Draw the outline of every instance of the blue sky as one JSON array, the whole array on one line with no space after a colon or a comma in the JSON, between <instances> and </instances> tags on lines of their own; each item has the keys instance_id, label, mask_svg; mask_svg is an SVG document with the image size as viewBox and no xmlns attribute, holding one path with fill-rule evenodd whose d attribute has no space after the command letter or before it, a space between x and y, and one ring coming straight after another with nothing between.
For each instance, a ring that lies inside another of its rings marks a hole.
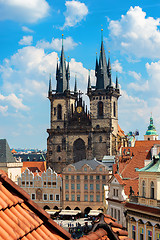
<instances>
[{"instance_id":1,"label":"blue sky","mask_svg":"<svg viewBox=\"0 0 160 240\"><path fill-rule=\"evenodd\" d=\"M152 114L158 134L160 133L160 58L160 20L159 16L160 8L160 4L158 0L132 1L98 0L73 1L51 0L27 0L23 1L19 0L0 0L0 104L0 136L7 139L11 147L18 148L32 147L42 149L46 148L47 135L46 130L50 124L50 104L47 96L49 75L51 72L53 89L56 85L55 76L55 72L57 58L60 54L62 29L64 36L65 57L70 59L71 80L70 85L72 90L76 73L79 87L85 94L87 83L88 69L91 69L91 77L92 85L94 85L95 79L94 74L96 51L99 55L101 39L101 28L103 28L103 33L106 52L107 57L109 50L112 66L112 73L114 82L117 70L122 95L119 100L119 123L122 129L127 133L138 129L140 133L139 139L143 139L146 130L149 123L149 119Z\"/></svg>"}]
</instances>

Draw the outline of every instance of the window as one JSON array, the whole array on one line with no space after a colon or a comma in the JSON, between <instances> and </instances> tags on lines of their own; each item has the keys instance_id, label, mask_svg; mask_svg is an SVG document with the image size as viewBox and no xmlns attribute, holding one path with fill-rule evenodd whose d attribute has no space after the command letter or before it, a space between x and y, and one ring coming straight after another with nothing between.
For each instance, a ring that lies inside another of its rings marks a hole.
<instances>
[{"instance_id":1,"label":"window","mask_svg":"<svg viewBox=\"0 0 160 240\"><path fill-rule=\"evenodd\" d=\"M88 176L84 176L84 179L87 180L88 180Z\"/></svg>"},{"instance_id":2,"label":"window","mask_svg":"<svg viewBox=\"0 0 160 240\"><path fill-rule=\"evenodd\" d=\"M69 173L71 170L71 168L68 168Z\"/></svg>"},{"instance_id":3,"label":"window","mask_svg":"<svg viewBox=\"0 0 160 240\"><path fill-rule=\"evenodd\" d=\"M93 202L93 195L90 195L90 201Z\"/></svg>"},{"instance_id":4,"label":"window","mask_svg":"<svg viewBox=\"0 0 160 240\"><path fill-rule=\"evenodd\" d=\"M51 182L48 182L48 186L51 186Z\"/></svg>"},{"instance_id":5,"label":"window","mask_svg":"<svg viewBox=\"0 0 160 240\"><path fill-rule=\"evenodd\" d=\"M62 149L65 150L66 148L66 138L64 136L62 139Z\"/></svg>"},{"instance_id":6,"label":"window","mask_svg":"<svg viewBox=\"0 0 160 240\"><path fill-rule=\"evenodd\" d=\"M60 120L62 119L62 106L59 104L57 107L57 119Z\"/></svg>"},{"instance_id":7,"label":"window","mask_svg":"<svg viewBox=\"0 0 160 240\"><path fill-rule=\"evenodd\" d=\"M56 182L52 182L52 186L55 187L56 187Z\"/></svg>"},{"instance_id":8,"label":"window","mask_svg":"<svg viewBox=\"0 0 160 240\"><path fill-rule=\"evenodd\" d=\"M98 117L103 117L103 102L99 101L101 102L98 102Z\"/></svg>"},{"instance_id":9,"label":"window","mask_svg":"<svg viewBox=\"0 0 160 240\"><path fill-rule=\"evenodd\" d=\"M101 177L97 175L96 178L96 180L99 180L100 178Z\"/></svg>"},{"instance_id":10,"label":"window","mask_svg":"<svg viewBox=\"0 0 160 240\"><path fill-rule=\"evenodd\" d=\"M136 227L132 225L132 236L133 240L137 239L135 238L136 234L135 231L136 233Z\"/></svg>"},{"instance_id":11,"label":"window","mask_svg":"<svg viewBox=\"0 0 160 240\"><path fill-rule=\"evenodd\" d=\"M75 201L75 195L73 193L71 196L71 200L74 201Z\"/></svg>"},{"instance_id":12,"label":"window","mask_svg":"<svg viewBox=\"0 0 160 240\"><path fill-rule=\"evenodd\" d=\"M98 195L96 195L96 201L99 202L100 202L100 196Z\"/></svg>"},{"instance_id":13,"label":"window","mask_svg":"<svg viewBox=\"0 0 160 240\"><path fill-rule=\"evenodd\" d=\"M118 210L114 209L114 218L117 219L117 211Z\"/></svg>"},{"instance_id":14,"label":"window","mask_svg":"<svg viewBox=\"0 0 160 240\"><path fill-rule=\"evenodd\" d=\"M90 176L90 180L93 180L93 176Z\"/></svg>"},{"instance_id":15,"label":"window","mask_svg":"<svg viewBox=\"0 0 160 240\"><path fill-rule=\"evenodd\" d=\"M77 197L77 201L80 201L80 195L78 193Z\"/></svg>"},{"instance_id":16,"label":"window","mask_svg":"<svg viewBox=\"0 0 160 240\"><path fill-rule=\"evenodd\" d=\"M152 231L148 230L148 240L152 240Z\"/></svg>"},{"instance_id":17,"label":"window","mask_svg":"<svg viewBox=\"0 0 160 240\"><path fill-rule=\"evenodd\" d=\"M80 184L77 184L77 190L80 190Z\"/></svg>"},{"instance_id":18,"label":"window","mask_svg":"<svg viewBox=\"0 0 160 240\"><path fill-rule=\"evenodd\" d=\"M118 196L118 189L116 189L116 196Z\"/></svg>"},{"instance_id":19,"label":"window","mask_svg":"<svg viewBox=\"0 0 160 240\"><path fill-rule=\"evenodd\" d=\"M154 182L152 180L150 190L150 198L153 199L154 199Z\"/></svg>"},{"instance_id":20,"label":"window","mask_svg":"<svg viewBox=\"0 0 160 240\"><path fill-rule=\"evenodd\" d=\"M84 201L88 201L88 195L84 195Z\"/></svg>"},{"instance_id":21,"label":"window","mask_svg":"<svg viewBox=\"0 0 160 240\"><path fill-rule=\"evenodd\" d=\"M25 181L22 181L22 185L25 185Z\"/></svg>"},{"instance_id":22,"label":"window","mask_svg":"<svg viewBox=\"0 0 160 240\"><path fill-rule=\"evenodd\" d=\"M65 185L65 189L69 190L67 189L69 189L69 184L67 182Z\"/></svg>"},{"instance_id":23,"label":"window","mask_svg":"<svg viewBox=\"0 0 160 240\"><path fill-rule=\"evenodd\" d=\"M115 196L115 189L113 189L113 196Z\"/></svg>"},{"instance_id":24,"label":"window","mask_svg":"<svg viewBox=\"0 0 160 240\"><path fill-rule=\"evenodd\" d=\"M145 193L146 190L145 189L146 187L144 179L142 182L142 197L145 197L146 195L146 191Z\"/></svg>"},{"instance_id":25,"label":"window","mask_svg":"<svg viewBox=\"0 0 160 240\"><path fill-rule=\"evenodd\" d=\"M96 190L100 190L100 185L98 184L96 184Z\"/></svg>"},{"instance_id":26,"label":"window","mask_svg":"<svg viewBox=\"0 0 160 240\"><path fill-rule=\"evenodd\" d=\"M120 221L120 210L118 210L118 221Z\"/></svg>"},{"instance_id":27,"label":"window","mask_svg":"<svg viewBox=\"0 0 160 240\"><path fill-rule=\"evenodd\" d=\"M102 140L102 136L99 137L99 141L101 144Z\"/></svg>"},{"instance_id":28,"label":"window","mask_svg":"<svg viewBox=\"0 0 160 240\"><path fill-rule=\"evenodd\" d=\"M34 200L36 199L36 197L35 193L32 193L31 195L31 199Z\"/></svg>"},{"instance_id":29,"label":"window","mask_svg":"<svg viewBox=\"0 0 160 240\"><path fill-rule=\"evenodd\" d=\"M69 201L69 194L66 194L66 201Z\"/></svg>"},{"instance_id":30,"label":"window","mask_svg":"<svg viewBox=\"0 0 160 240\"><path fill-rule=\"evenodd\" d=\"M113 208L111 208L111 215L113 218Z\"/></svg>"},{"instance_id":31,"label":"window","mask_svg":"<svg viewBox=\"0 0 160 240\"><path fill-rule=\"evenodd\" d=\"M104 174L102 177L102 180L105 180L106 178L106 176Z\"/></svg>"},{"instance_id":32,"label":"window","mask_svg":"<svg viewBox=\"0 0 160 240\"><path fill-rule=\"evenodd\" d=\"M58 157L58 161L62 160L61 159L61 157Z\"/></svg>"},{"instance_id":33,"label":"window","mask_svg":"<svg viewBox=\"0 0 160 240\"><path fill-rule=\"evenodd\" d=\"M48 200L48 195L47 194L43 194L43 200L46 201Z\"/></svg>"},{"instance_id":34,"label":"window","mask_svg":"<svg viewBox=\"0 0 160 240\"><path fill-rule=\"evenodd\" d=\"M140 228L140 240L143 240L145 238L142 236L144 236L143 233L144 235L144 231L143 228Z\"/></svg>"},{"instance_id":35,"label":"window","mask_svg":"<svg viewBox=\"0 0 160 240\"><path fill-rule=\"evenodd\" d=\"M77 180L80 180L80 175L77 175Z\"/></svg>"},{"instance_id":36,"label":"window","mask_svg":"<svg viewBox=\"0 0 160 240\"><path fill-rule=\"evenodd\" d=\"M54 107L54 117L56 114L56 107Z\"/></svg>"},{"instance_id":37,"label":"window","mask_svg":"<svg viewBox=\"0 0 160 240\"><path fill-rule=\"evenodd\" d=\"M71 189L74 190L75 188L75 184L71 184Z\"/></svg>"},{"instance_id":38,"label":"window","mask_svg":"<svg viewBox=\"0 0 160 240\"><path fill-rule=\"evenodd\" d=\"M74 175L72 175L71 178L71 180L74 180Z\"/></svg>"},{"instance_id":39,"label":"window","mask_svg":"<svg viewBox=\"0 0 160 240\"><path fill-rule=\"evenodd\" d=\"M50 194L49 196L49 200L52 201L53 201L53 194Z\"/></svg>"},{"instance_id":40,"label":"window","mask_svg":"<svg viewBox=\"0 0 160 240\"><path fill-rule=\"evenodd\" d=\"M86 166L84 169L85 173L87 170Z\"/></svg>"},{"instance_id":41,"label":"window","mask_svg":"<svg viewBox=\"0 0 160 240\"><path fill-rule=\"evenodd\" d=\"M69 178L68 174L67 176L66 174L65 179L68 180Z\"/></svg>"},{"instance_id":42,"label":"window","mask_svg":"<svg viewBox=\"0 0 160 240\"><path fill-rule=\"evenodd\" d=\"M44 182L44 186L46 186L46 182Z\"/></svg>"},{"instance_id":43,"label":"window","mask_svg":"<svg viewBox=\"0 0 160 240\"><path fill-rule=\"evenodd\" d=\"M93 184L90 184L90 190L93 190Z\"/></svg>"},{"instance_id":44,"label":"window","mask_svg":"<svg viewBox=\"0 0 160 240\"><path fill-rule=\"evenodd\" d=\"M88 190L88 184L84 184L84 190Z\"/></svg>"},{"instance_id":45,"label":"window","mask_svg":"<svg viewBox=\"0 0 160 240\"><path fill-rule=\"evenodd\" d=\"M61 152L61 148L59 144L57 147L57 152Z\"/></svg>"},{"instance_id":46,"label":"window","mask_svg":"<svg viewBox=\"0 0 160 240\"><path fill-rule=\"evenodd\" d=\"M116 103L114 101L113 106L113 114L115 118L116 116Z\"/></svg>"},{"instance_id":47,"label":"window","mask_svg":"<svg viewBox=\"0 0 160 240\"><path fill-rule=\"evenodd\" d=\"M56 194L55 197L56 201L59 201L60 199L60 198L59 194Z\"/></svg>"},{"instance_id":48,"label":"window","mask_svg":"<svg viewBox=\"0 0 160 240\"><path fill-rule=\"evenodd\" d=\"M49 151L49 155L51 156L52 155L52 151Z\"/></svg>"}]
</instances>

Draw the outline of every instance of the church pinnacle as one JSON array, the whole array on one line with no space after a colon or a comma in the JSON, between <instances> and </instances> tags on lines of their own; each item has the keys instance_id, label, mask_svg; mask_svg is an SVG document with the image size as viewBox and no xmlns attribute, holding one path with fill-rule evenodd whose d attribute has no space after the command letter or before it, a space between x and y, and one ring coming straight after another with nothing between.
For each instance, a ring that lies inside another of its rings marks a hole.
<instances>
[{"instance_id":1,"label":"church pinnacle","mask_svg":"<svg viewBox=\"0 0 160 240\"><path fill-rule=\"evenodd\" d=\"M69 70L69 62L68 60L68 65L66 69L66 61L64 53L63 38L63 33L62 35L62 47L60 60L59 67L58 64L58 60L57 63L56 77L57 83L56 92L58 93L62 93L66 90L69 90L70 71Z\"/></svg>"}]
</instances>

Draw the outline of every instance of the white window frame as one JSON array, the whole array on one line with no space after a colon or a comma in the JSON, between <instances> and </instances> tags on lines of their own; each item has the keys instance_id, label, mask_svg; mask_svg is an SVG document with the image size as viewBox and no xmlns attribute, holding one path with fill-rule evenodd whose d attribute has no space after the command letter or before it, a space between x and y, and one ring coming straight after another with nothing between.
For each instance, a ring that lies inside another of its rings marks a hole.
<instances>
[{"instance_id":1,"label":"white window frame","mask_svg":"<svg viewBox=\"0 0 160 240\"><path fill-rule=\"evenodd\" d=\"M48 201L48 194L47 193L43 193L43 201L47 201ZM47 198L46 200L44 198L44 197L46 194Z\"/></svg>"},{"instance_id":2,"label":"white window frame","mask_svg":"<svg viewBox=\"0 0 160 240\"><path fill-rule=\"evenodd\" d=\"M31 193L31 199L34 200L36 200L36 194L35 193ZM34 199L33 198L34 195Z\"/></svg>"},{"instance_id":3,"label":"white window frame","mask_svg":"<svg viewBox=\"0 0 160 240\"><path fill-rule=\"evenodd\" d=\"M56 201L60 201L60 195L59 194L55 194L55 199ZM56 197L59 196L59 200L56 200Z\"/></svg>"},{"instance_id":4,"label":"white window frame","mask_svg":"<svg viewBox=\"0 0 160 240\"><path fill-rule=\"evenodd\" d=\"M49 194L49 201L53 201L54 201L54 194ZM53 196L53 199L51 200L50 197L51 196Z\"/></svg>"}]
</instances>

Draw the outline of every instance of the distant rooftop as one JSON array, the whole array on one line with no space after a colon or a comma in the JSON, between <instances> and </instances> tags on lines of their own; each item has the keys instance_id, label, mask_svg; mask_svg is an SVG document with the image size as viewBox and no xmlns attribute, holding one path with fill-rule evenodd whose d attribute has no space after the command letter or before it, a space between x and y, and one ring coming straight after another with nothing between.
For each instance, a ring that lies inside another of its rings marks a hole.
<instances>
[{"instance_id":1,"label":"distant rooftop","mask_svg":"<svg viewBox=\"0 0 160 240\"><path fill-rule=\"evenodd\" d=\"M9 146L6 139L0 139L0 163L15 163L15 160L12 154Z\"/></svg>"},{"instance_id":2,"label":"distant rooftop","mask_svg":"<svg viewBox=\"0 0 160 240\"><path fill-rule=\"evenodd\" d=\"M85 164L89 165L93 170L95 170L97 166L101 165L107 167L108 168L104 163L100 162L95 159L89 160L84 159L84 160L79 161L75 163L71 164L72 165L78 170L82 168Z\"/></svg>"}]
</instances>

